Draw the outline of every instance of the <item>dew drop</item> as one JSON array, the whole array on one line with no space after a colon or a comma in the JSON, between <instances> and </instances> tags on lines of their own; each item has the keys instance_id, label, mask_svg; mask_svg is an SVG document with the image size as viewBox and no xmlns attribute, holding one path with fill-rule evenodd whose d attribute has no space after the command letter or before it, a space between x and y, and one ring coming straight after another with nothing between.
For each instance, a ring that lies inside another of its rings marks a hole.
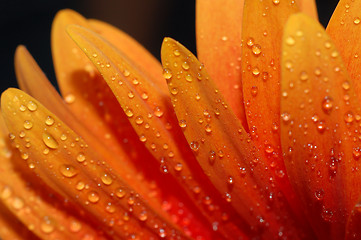
<instances>
[{"instance_id":1,"label":"dew drop","mask_svg":"<svg viewBox=\"0 0 361 240\"><path fill-rule=\"evenodd\" d=\"M71 232L75 233L80 231L82 227L81 223L75 220L72 220L70 223L70 224L69 228Z\"/></svg>"},{"instance_id":2,"label":"dew drop","mask_svg":"<svg viewBox=\"0 0 361 240\"><path fill-rule=\"evenodd\" d=\"M209 154L208 158L210 162L210 164L214 164L216 157L216 153L214 151L210 151Z\"/></svg>"},{"instance_id":3,"label":"dew drop","mask_svg":"<svg viewBox=\"0 0 361 240\"><path fill-rule=\"evenodd\" d=\"M57 149L59 146L58 142L55 139L50 133L46 132L44 132L42 138L43 141L46 146L52 149Z\"/></svg>"},{"instance_id":4,"label":"dew drop","mask_svg":"<svg viewBox=\"0 0 361 240\"><path fill-rule=\"evenodd\" d=\"M133 117L134 113L133 113L132 109L128 108L125 110L125 115L126 113L127 117L131 118L129 117Z\"/></svg>"},{"instance_id":5,"label":"dew drop","mask_svg":"<svg viewBox=\"0 0 361 240\"><path fill-rule=\"evenodd\" d=\"M111 185L113 181L112 177L108 174L106 173L104 173L101 177L102 182L106 185Z\"/></svg>"},{"instance_id":6,"label":"dew drop","mask_svg":"<svg viewBox=\"0 0 361 240\"><path fill-rule=\"evenodd\" d=\"M80 152L79 154L78 152L77 158L76 158L78 162L84 162L86 159L85 155L83 154L85 153Z\"/></svg>"},{"instance_id":7,"label":"dew drop","mask_svg":"<svg viewBox=\"0 0 361 240\"><path fill-rule=\"evenodd\" d=\"M141 125L144 121L142 116L137 116L135 122L137 123L135 124Z\"/></svg>"},{"instance_id":8,"label":"dew drop","mask_svg":"<svg viewBox=\"0 0 361 240\"><path fill-rule=\"evenodd\" d=\"M54 124L54 119L50 116L48 116L45 121L46 125L51 126Z\"/></svg>"},{"instance_id":9,"label":"dew drop","mask_svg":"<svg viewBox=\"0 0 361 240\"><path fill-rule=\"evenodd\" d=\"M14 209L19 210L23 208L25 204L24 203L23 199L22 199L19 197L15 197L12 201L12 206Z\"/></svg>"},{"instance_id":10,"label":"dew drop","mask_svg":"<svg viewBox=\"0 0 361 240\"><path fill-rule=\"evenodd\" d=\"M348 123L352 123L354 118L352 113L351 112L347 112L344 117L345 122Z\"/></svg>"},{"instance_id":11,"label":"dew drop","mask_svg":"<svg viewBox=\"0 0 361 240\"><path fill-rule=\"evenodd\" d=\"M172 74L170 69L166 68L164 68L163 71L163 77L168 80L172 78Z\"/></svg>"},{"instance_id":12,"label":"dew drop","mask_svg":"<svg viewBox=\"0 0 361 240\"><path fill-rule=\"evenodd\" d=\"M47 217L44 217L44 221L41 223L40 228L44 233L49 234L54 231L55 227L53 222Z\"/></svg>"},{"instance_id":13,"label":"dew drop","mask_svg":"<svg viewBox=\"0 0 361 240\"><path fill-rule=\"evenodd\" d=\"M173 52L174 55L176 56L180 56L180 51L177 49L176 48Z\"/></svg>"},{"instance_id":14,"label":"dew drop","mask_svg":"<svg viewBox=\"0 0 361 240\"><path fill-rule=\"evenodd\" d=\"M315 197L318 201L322 201L324 197L324 190L322 189L315 191Z\"/></svg>"},{"instance_id":15,"label":"dew drop","mask_svg":"<svg viewBox=\"0 0 361 240\"><path fill-rule=\"evenodd\" d=\"M252 86L251 89L251 93L253 97L256 97L258 93L258 87L256 86Z\"/></svg>"},{"instance_id":16,"label":"dew drop","mask_svg":"<svg viewBox=\"0 0 361 240\"><path fill-rule=\"evenodd\" d=\"M179 172L180 171L183 169L183 165L181 163L177 163L174 167L175 171Z\"/></svg>"},{"instance_id":17,"label":"dew drop","mask_svg":"<svg viewBox=\"0 0 361 240\"><path fill-rule=\"evenodd\" d=\"M305 81L308 80L309 77L308 76L307 72L303 71L300 73L300 79L301 81Z\"/></svg>"},{"instance_id":18,"label":"dew drop","mask_svg":"<svg viewBox=\"0 0 361 240\"><path fill-rule=\"evenodd\" d=\"M72 102L73 104L75 100L75 96L72 94L67 94L64 99L66 103L71 104Z\"/></svg>"},{"instance_id":19,"label":"dew drop","mask_svg":"<svg viewBox=\"0 0 361 240\"><path fill-rule=\"evenodd\" d=\"M210 125L208 123L205 127L205 131L208 133L211 133L212 131L212 129Z\"/></svg>"},{"instance_id":20,"label":"dew drop","mask_svg":"<svg viewBox=\"0 0 361 240\"><path fill-rule=\"evenodd\" d=\"M199 150L200 144L196 141L192 141L190 144L190 148L195 152L197 152Z\"/></svg>"},{"instance_id":21,"label":"dew drop","mask_svg":"<svg viewBox=\"0 0 361 240\"><path fill-rule=\"evenodd\" d=\"M322 100L322 108L325 113L329 114L331 111L333 107L333 99L331 97L327 96Z\"/></svg>"},{"instance_id":22,"label":"dew drop","mask_svg":"<svg viewBox=\"0 0 361 240\"><path fill-rule=\"evenodd\" d=\"M252 46L252 50L253 54L257 56L261 54L262 50L261 52L261 46L259 44L255 44Z\"/></svg>"},{"instance_id":23,"label":"dew drop","mask_svg":"<svg viewBox=\"0 0 361 240\"><path fill-rule=\"evenodd\" d=\"M27 120L25 121L24 122L23 127L28 130L32 128L33 127L33 123L31 121Z\"/></svg>"},{"instance_id":24,"label":"dew drop","mask_svg":"<svg viewBox=\"0 0 361 240\"><path fill-rule=\"evenodd\" d=\"M252 47L254 44L254 39L252 38L248 38L247 42L247 46L250 47Z\"/></svg>"},{"instance_id":25,"label":"dew drop","mask_svg":"<svg viewBox=\"0 0 361 240\"><path fill-rule=\"evenodd\" d=\"M69 178L73 177L77 174L77 170L71 165L70 165L65 164L60 166L60 171L62 175Z\"/></svg>"},{"instance_id":26,"label":"dew drop","mask_svg":"<svg viewBox=\"0 0 361 240\"><path fill-rule=\"evenodd\" d=\"M192 82L193 78L192 76L188 74L188 76L187 74L185 78L187 82Z\"/></svg>"},{"instance_id":27,"label":"dew drop","mask_svg":"<svg viewBox=\"0 0 361 240\"><path fill-rule=\"evenodd\" d=\"M27 109L26 108L24 105L21 105L19 108L20 111L23 112Z\"/></svg>"},{"instance_id":28,"label":"dew drop","mask_svg":"<svg viewBox=\"0 0 361 240\"><path fill-rule=\"evenodd\" d=\"M156 107L154 111L154 115L158 117L162 117L164 113L163 112L160 108L161 107Z\"/></svg>"},{"instance_id":29,"label":"dew drop","mask_svg":"<svg viewBox=\"0 0 361 240\"><path fill-rule=\"evenodd\" d=\"M355 25L358 25L361 21L359 17L354 18L354 21L353 21Z\"/></svg>"},{"instance_id":30,"label":"dew drop","mask_svg":"<svg viewBox=\"0 0 361 240\"><path fill-rule=\"evenodd\" d=\"M100 198L98 193L94 191L92 191L88 193L88 200L93 203L94 203L98 202Z\"/></svg>"},{"instance_id":31,"label":"dew drop","mask_svg":"<svg viewBox=\"0 0 361 240\"><path fill-rule=\"evenodd\" d=\"M274 5L278 5L280 2L280 0L272 0L272 1Z\"/></svg>"},{"instance_id":32,"label":"dew drop","mask_svg":"<svg viewBox=\"0 0 361 240\"><path fill-rule=\"evenodd\" d=\"M146 211L142 211L139 215L139 217L138 215L139 220L143 222L147 220L148 216L147 217L147 212Z\"/></svg>"},{"instance_id":33,"label":"dew drop","mask_svg":"<svg viewBox=\"0 0 361 240\"><path fill-rule=\"evenodd\" d=\"M185 70L188 70L190 67L188 63L187 62L183 62L182 64L182 68Z\"/></svg>"},{"instance_id":34,"label":"dew drop","mask_svg":"<svg viewBox=\"0 0 361 240\"><path fill-rule=\"evenodd\" d=\"M76 184L75 188L80 191L84 189L85 187L85 186L84 182L80 181Z\"/></svg>"},{"instance_id":35,"label":"dew drop","mask_svg":"<svg viewBox=\"0 0 361 240\"><path fill-rule=\"evenodd\" d=\"M115 193L115 195L119 198L123 198L126 194L126 193L123 189L119 188L118 188Z\"/></svg>"},{"instance_id":36,"label":"dew drop","mask_svg":"<svg viewBox=\"0 0 361 240\"><path fill-rule=\"evenodd\" d=\"M34 111L38 110L37 109L37 104L32 101L29 101L27 105L28 109L33 112Z\"/></svg>"},{"instance_id":37,"label":"dew drop","mask_svg":"<svg viewBox=\"0 0 361 240\"><path fill-rule=\"evenodd\" d=\"M179 126L182 128L186 128L187 125L186 120L183 119L179 121Z\"/></svg>"}]
</instances>

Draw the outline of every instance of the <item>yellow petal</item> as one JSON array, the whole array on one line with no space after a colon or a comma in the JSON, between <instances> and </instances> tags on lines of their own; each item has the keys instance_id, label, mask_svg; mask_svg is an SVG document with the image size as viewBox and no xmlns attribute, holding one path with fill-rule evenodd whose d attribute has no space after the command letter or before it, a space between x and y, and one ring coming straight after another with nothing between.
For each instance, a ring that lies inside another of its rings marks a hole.
<instances>
[{"instance_id":1,"label":"yellow petal","mask_svg":"<svg viewBox=\"0 0 361 240\"><path fill-rule=\"evenodd\" d=\"M199 171L199 167L192 161L194 157L188 148L180 129L173 124L176 122L174 114L168 100L169 96L163 96L146 76L142 74L138 68L127 58L93 32L81 27L72 25L68 27L68 32L74 40L85 52L90 59L97 67L117 98L122 108L139 137L139 139L160 163L161 171L173 175L189 196L195 203L209 221L208 226L222 217L223 211L227 211L227 209L220 209L220 201L207 186L208 184L206 176ZM219 232L227 235L237 233L237 227L230 220L218 226ZM217 206L215 211L211 213L208 211L209 206L202 200L212 198L212 206ZM137 79L140 84L133 85L133 79ZM142 92L147 92L148 98L142 97ZM174 89L172 94L176 94L176 89ZM201 189L204 191L197 191Z\"/></svg>"},{"instance_id":2,"label":"yellow petal","mask_svg":"<svg viewBox=\"0 0 361 240\"><path fill-rule=\"evenodd\" d=\"M361 44L360 46L359 41L361 34L361 18L360 14L361 8L361 1L352 1L340 0L331 18L327 27L327 32L333 40L341 55L345 64L346 68L349 73L355 87L355 90L361 100L361 84L359 80L361 75L361 61L359 56L361 53Z\"/></svg>"},{"instance_id":3,"label":"yellow petal","mask_svg":"<svg viewBox=\"0 0 361 240\"><path fill-rule=\"evenodd\" d=\"M55 116L44 108L40 103L26 94L16 89L9 89L3 93L1 101L3 115L10 132L14 134L13 143L17 146L21 154L27 154L27 164L49 186L56 189L59 194L73 202L87 213L87 217L103 227L108 234L115 238L121 238L131 235L142 238L149 238L164 234L168 236L178 236L183 239L187 238L171 223L167 221L146 204L143 199L118 173L114 171L76 134ZM20 107L32 103L32 107L24 110ZM20 138L21 131L25 132L26 138ZM48 121L49 117L54 120L50 123ZM157 227L153 226L162 226L162 228ZM112 222L118 223L113 225Z\"/></svg>"},{"instance_id":4,"label":"yellow petal","mask_svg":"<svg viewBox=\"0 0 361 240\"><path fill-rule=\"evenodd\" d=\"M253 229L260 236L271 239L275 238L281 225L286 225L284 235L293 238L300 237L299 233L292 222L293 214L289 212L288 208L284 208L286 202L281 203L277 201L271 204L273 211L268 211L267 207L270 203L263 197L267 195L282 195L274 184L270 184L269 179L273 179L269 171L265 171L265 164L240 123L203 67L194 56L182 45L170 38L166 38L163 43L161 53L163 66L169 74L168 81L169 89L177 88L179 93L172 96L172 102L179 121L187 125L183 131L203 170L210 179L216 188L246 223L248 225L240 227ZM262 232L258 232L260 227L260 216L269 226ZM187 80L188 76L192 77L192 81ZM176 50L180 55L173 55ZM248 209L253 209L252 213Z\"/></svg>"},{"instance_id":5,"label":"yellow petal","mask_svg":"<svg viewBox=\"0 0 361 240\"><path fill-rule=\"evenodd\" d=\"M343 239L346 221L361 193L360 172L357 170L361 167L358 159L361 154L359 140L360 124L360 110L358 101L341 58L330 38L319 23L304 14L298 14L291 16L285 28L285 33L283 39L281 116L282 147L285 154L285 162L290 180L302 202L309 220L320 239Z\"/></svg>"},{"instance_id":6,"label":"yellow petal","mask_svg":"<svg viewBox=\"0 0 361 240\"><path fill-rule=\"evenodd\" d=\"M247 124L243 101L241 73L241 46L242 20L244 0L235 0L225 1L219 0L215 1L203 0L196 0L196 23L197 45L197 51L198 57L208 70L210 75L225 97L230 106L234 111L237 117L241 120L243 127L247 128Z\"/></svg>"}]
</instances>

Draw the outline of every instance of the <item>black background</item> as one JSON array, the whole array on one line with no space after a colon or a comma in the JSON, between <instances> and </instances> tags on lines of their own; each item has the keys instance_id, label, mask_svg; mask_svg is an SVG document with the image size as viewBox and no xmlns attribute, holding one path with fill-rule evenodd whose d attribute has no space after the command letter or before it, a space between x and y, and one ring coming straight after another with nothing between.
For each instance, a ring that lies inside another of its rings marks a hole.
<instances>
[{"instance_id":1,"label":"black background","mask_svg":"<svg viewBox=\"0 0 361 240\"><path fill-rule=\"evenodd\" d=\"M9 87L17 87L13 65L13 56L16 46L20 44L25 45L37 61L40 66L52 82L55 83L55 79L51 56L50 43L50 32L52 19L58 10L66 8L74 9L83 15L88 18L96 18L110 23L128 33L140 42L158 58L161 44L163 37L168 36L176 39L186 46L195 54L195 27L194 29L195 16L194 1L178 0L106 0L102 1L88 0L73 1L69 0L0 0L0 8L1 12L0 17L0 92ZM320 21L325 27L338 1L338 0L317 0Z\"/></svg>"}]
</instances>

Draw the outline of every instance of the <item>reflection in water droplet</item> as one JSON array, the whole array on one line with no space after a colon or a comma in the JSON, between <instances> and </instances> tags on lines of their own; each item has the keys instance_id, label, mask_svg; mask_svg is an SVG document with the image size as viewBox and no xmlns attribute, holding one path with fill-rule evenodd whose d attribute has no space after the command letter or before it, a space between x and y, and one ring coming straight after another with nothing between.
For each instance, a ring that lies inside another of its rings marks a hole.
<instances>
[{"instance_id":1,"label":"reflection in water droplet","mask_svg":"<svg viewBox=\"0 0 361 240\"><path fill-rule=\"evenodd\" d=\"M74 177L77 173L76 167L75 169L72 165L70 165L65 164L60 166L60 171L62 175L69 178Z\"/></svg>"},{"instance_id":2,"label":"reflection in water droplet","mask_svg":"<svg viewBox=\"0 0 361 240\"><path fill-rule=\"evenodd\" d=\"M88 193L88 200L93 203L94 203L98 202L100 198L98 193L94 191L92 191Z\"/></svg>"}]
</instances>

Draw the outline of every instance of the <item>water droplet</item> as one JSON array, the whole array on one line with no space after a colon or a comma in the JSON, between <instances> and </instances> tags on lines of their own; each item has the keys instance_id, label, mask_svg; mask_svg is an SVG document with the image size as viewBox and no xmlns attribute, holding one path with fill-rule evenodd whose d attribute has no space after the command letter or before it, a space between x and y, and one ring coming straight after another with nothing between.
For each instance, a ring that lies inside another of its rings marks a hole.
<instances>
[{"instance_id":1,"label":"water droplet","mask_svg":"<svg viewBox=\"0 0 361 240\"><path fill-rule=\"evenodd\" d=\"M98 202L100 198L98 193L94 191L92 191L88 193L88 200L93 203L94 203Z\"/></svg>"},{"instance_id":2,"label":"water droplet","mask_svg":"<svg viewBox=\"0 0 361 240\"><path fill-rule=\"evenodd\" d=\"M128 96L130 99L134 98L135 95L134 94L131 90L129 93L128 91Z\"/></svg>"},{"instance_id":3,"label":"water droplet","mask_svg":"<svg viewBox=\"0 0 361 240\"><path fill-rule=\"evenodd\" d=\"M318 131L321 133L323 133L326 129L325 122L321 120L321 121L318 122L316 126Z\"/></svg>"},{"instance_id":4,"label":"water droplet","mask_svg":"<svg viewBox=\"0 0 361 240\"><path fill-rule=\"evenodd\" d=\"M214 151L210 151L209 154L208 158L210 162L210 164L214 164L216 157L216 153Z\"/></svg>"},{"instance_id":5,"label":"water droplet","mask_svg":"<svg viewBox=\"0 0 361 240\"><path fill-rule=\"evenodd\" d=\"M143 222L147 220L148 216L147 217L147 212L146 211L142 211L139 215L138 217L140 221L144 221Z\"/></svg>"},{"instance_id":6,"label":"water droplet","mask_svg":"<svg viewBox=\"0 0 361 240\"><path fill-rule=\"evenodd\" d=\"M179 172L180 171L183 169L183 165L181 163L177 163L174 167L175 170Z\"/></svg>"},{"instance_id":7,"label":"water droplet","mask_svg":"<svg viewBox=\"0 0 361 240\"><path fill-rule=\"evenodd\" d=\"M361 21L359 17L354 18L354 21L353 21L355 25L358 25Z\"/></svg>"},{"instance_id":8,"label":"water droplet","mask_svg":"<svg viewBox=\"0 0 361 240\"><path fill-rule=\"evenodd\" d=\"M6 199L10 197L12 193L12 191L10 187L6 186L5 185L1 192L1 197L2 199Z\"/></svg>"},{"instance_id":9,"label":"water droplet","mask_svg":"<svg viewBox=\"0 0 361 240\"><path fill-rule=\"evenodd\" d=\"M282 113L281 116L282 120L286 123L290 120L291 117L290 114L285 112L286 113Z\"/></svg>"},{"instance_id":10,"label":"water droplet","mask_svg":"<svg viewBox=\"0 0 361 240\"><path fill-rule=\"evenodd\" d=\"M133 116L134 114L132 110L133 109L128 108L125 110L125 115L126 113L127 117L129 117L129 118Z\"/></svg>"},{"instance_id":11,"label":"water droplet","mask_svg":"<svg viewBox=\"0 0 361 240\"><path fill-rule=\"evenodd\" d=\"M75 233L80 231L82 227L81 223L75 220L72 220L70 223L70 224L69 228L71 232Z\"/></svg>"},{"instance_id":12,"label":"water droplet","mask_svg":"<svg viewBox=\"0 0 361 240\"><path fill-rule=\"evenodd\" d=\"M187 125L186 120L183 119L179 121L179 126L182 128L186 128Z\"/></svg>"},{"instance_id":13,"label":"water droplet","mask_svg":"<svg viewBox=\"0 0 361 240\"><path fill-rule=\"evenodd\" d=\"M251 93L253 97L256 97L258 93L258 87L256 86L252 86L251 89Z\"/></svg>"},{"instance_id":14,"label":"water droplet","mask_svg":"<svg viewBox=\"0 0 361 240\"><path fill-rule=\"evenodd\" d=\"M212 129L210 125L208 123L205 127L205 131L208 133L211 133L212 131Z\"/></svg>"},{"instance_id":15,"label":"water droplet","mask_svg":"<svg viewBox=\"0 0 361 240\"><path fill-rule=\"evenodd\" d=\"M55 139L50 133L46 132L44 133L43 134L43 141L47 147L51 148L52 149L57 149L59 145L57 141Z\"/></svg>"},{"instance_id":16,"label":"water droplet","mask_svg":"<svg viewBox=\"0 0 361 240\"><path fill-rule=\"evenodd\" d=\"M27 109L26 108L24 105L21 105L19 108L20 111L23 112Z\"/></svg>"},{"instance_id":17,"label":"water droplet","mask_svg":"<svg viewBox=\"0 0 361 240\"><path fill-rule=\"evenodd\" d=\"M33 123L31 121L27 120L25 121L24 122L23 127L28 130L32 128L33 127Z\"/></svg>"},{"instance_id":18,"label":"water droplet","mask_svg":"<svg viewBox=\"0 0 361 240\"><path fill-rule=\"evenodd\" d=\"M37 104L32 101L29 101L27 105L28 109L33 112L34 111L38 110L37 109Z\"/></svg>"},{"instance_id":19,"label":"water droplet","mask_svg":"<svg viewBox=\"0 0 361 240\"><path fill-rule=\"evenodd\" d=\"M48 116L45 121L46 125L51 126L54 124L54 119L50 116Z\"/></svg>"},{"instance_id":20,"label":"water droplet","mask_svg":"<svg viewBox=\"0 0 361 240\"><path fill-rule=\"evenodd\" d=\"M85 153L80 152L79 154L78 152L77 158L76 158L78 162L84 162L86 158L84 154Z\"/></svg>"},{"instance_id":21,"label":"water droplet","mask_svg":"<svg viewBox=\"0 0 361 240\"><path fill-rule=\"evenodd\" d=\"M280 2L280 0L272 0L274 5L278 5Z\"/></svg>"},{"instance_id":22,"label":"water droplet","mask_svg":"<svg viewBox=\"0 0 361 240\"><path fill-rule=\"evenodd\" d=\"M75 169L72 165L70 165L65 164L60 166L60 171L62 175L69 178L74 177L77 173L76 167Z\"/></svg>"},{"instance_id":23,"label":"water droplet","mask_svg":"<svg viewBox=\"0 0 361 240\"><path fill-rule=\"evenodd\" d=\"M308 80L309 77L308 76L307 72L303 71L300 73L300 79L301 81L305 81Z\"/></svg>"},{"instance_id":24,"label":"water droplet","mask_svg":"<svg viewBox=\"0 0 361 240\"><path fill-rule=\"evenodd\" d=\"M142 134L139 138L140 141L142 142L146 142L147 140L147 138L143 135Z\"/></svg>"},{"instance_id":25,"label":"water droplet","mask_svg":"<svg viewBox=\"0 0 361 240\"><path fill-rule=\"evenodd\" d=\"M135 122L137 123L135 124L141 125L144 121L142 116L137 116Z\"/></svg>"},{"instance_id":26,"label":"water droplet","mask_svg":"<svg viewBox=\"0 0 361 240\"><path fill-rule=\"evenodd\" d=\"M162 117L164 113L163 112L160 108L161 107L156 107L154 111L154 115L158 117Z\"/></svg>"},{"instance_id":27,"label":"water droplet","mask_svg":"<svg viewBox=\"0 0 361 240\"><path fill-rule=\"evenodd\" d=\"M48 234L54 231L55 227L53 222L47 217L44 217L44 221L41 223L40 228L44 233Z\"/></svg>"},{"instance_id":28,"label":"water droplet","mask_svg":"<svg viewBox=\"0 0 361 240\"><path fill-rule=\"evenodd\" d=\"M252 74L255 76L258 76L260 74L260 70L256 67L255 66L252 70Z\"/></svg>"},{"instance_id":29,"label":"water droplet","mask_svg":"<svg viewBox=\"0 0 361 240\"><path fill-rule=\"evenodd\" d=\"M183 62L182 64L182 68L185 70L188 70L190 67L188 63L187 62Z\"/></svg>"},{"instance_id":30,"label":"water droplet","mask_svg":"<svg viewBox=\"0 0 361 240\"><path fill-rule=\"evenodd\" d=\"M23 208L25 204L24 203L23 199L22 199L19 197L15 197L12 201L12 206L14 209L19 210Z\"/></svg>"},{"instance_id":31,"label":"water droplet","mask_svg":"<svg viewBox=\"0 0 361 240\"><path fill-rule=\"evenodd\" d=\"M327 96L323 99L322 104L322 108L325 113L329 114L331 111L333 107L333 99L331 97Z\"/></svg>"},{"instance_id":32,"label":"water droplet","mask_svg":"<svg viewBox=\"0 0 361 240\"><path fill-rule=\"evenodd\" d=\"M290 36L285 39L287 40L285 40L287 45L291 46L295 45L295 39L291 36Z\"/></svg>"},{"instance_id":33,"label":"water droplet","mask_svg":"<svg viewBox=\"0 0 361 240\"><path fill-rule=\"evenodd\" d=\"M254 44L254 39L253 38L249 38L247 41L247 45L248 47L252 47Z\"/></svg>"},{"instance_id":34,"label":"water droplet","mask_svg":"<svg viewBox=\"0 0 361 240\"><path fill-rule=\"evenodd\" d=\"M192 82L193 79L191 75L188 74L185 78L187 82Z\"/></svg>"},{"instance_id":35,"label":"water droplet","mask_svg":"<svg viewBox=\"0 0 361 240\"><path fill-rule=\"evenodd\" d=\"M106 185L111 185L113 181L112 177L108 174L106 173L104 173L101 177L102 182Z\"/></svg>"},{"instance_id":36,"label":"water droplet","mask_svg":"<svg viewBox=\"0 0 361 240\"><path fill-rule=\"evenodd\" d=\"M319 201L323 200L324 194L324 190L322 189L315 191L315 196L318 201Z\"/></svg>"},{"instance_id":37,"label":"water droplet","mask_svg":"<svg viewBox=\"0 0 361 240\"><path fill-rule=\"evenodd\" d=\"M180 51L177 49L176 48L173 52L174 55L176 56L180 56Z\"/></svg>"},{"instance_id":38,"label":"water droplet","mask_svg":"<svg viewBox=\"0 0 361 240\"><path fill-rule=\"evenodd\" d=\"M123 190L119 188L118 188L115 193L115 195L119 198L123 198L126 194L127 193Z\"/></svg>"},{"instance_id":39,"label":"water droplet","mask_svg":"<svg viewBox=\"0 0 361 240\"><path fill-rule=\"evenodd\" d=\"M84 189L85 187L85 186L84 182L80 181L76 184L75 188L80 191Z\"/></svg>"},{"instance_id":40,"label":"water droplet","mask_svg":"<svg viewBox=\"0 0 361 240\"><path fill-rule=\"evenodd\" d=\"M344 117L345 122L348 123L352 123L354 118L352 113L351 112L347 112Z\"/></svg>"},{"instance_id":41,"label":"water droplet","mask_svg":"<svg viewBox=\"0 0 361 240\"><path fill-rule=\"evenodd\" d=\"M253 54L257 56L261 54L259 53L263 52L261 50L261 46L259 44L255 44L252 46L252 50Z\"/></svg>"},{"instance_id":42,"label":"water droplet","mask_svg":"<svg viewBox=\"0 0 361 240\"><path fill-rule=\"evenodd\" d=\"M190 144L190 148L195 152L197 152L199 150L200 144L196 141L192 141Z\"/></svg>"},{"instance_id":43,"label":"water droplet","mask_svg":"<svg viewBox=\"0 0 361 240\"><path fill-rule=\"evenodd\" d=\"M170 69L166 68L164 68L163 71L163 77L168 80L172 78L172 74Z\"/></svg>"},{"instance_id":44,"label":"water droplet","mask_svg":"<svg viewBox=\"0 0 361 240\"><path fill-rule=\"evenodd\" d=\"M170 90L170 91L172 95L177 95L178 93L178 88L175 87Z\"/></svg>"}]
</instances>

